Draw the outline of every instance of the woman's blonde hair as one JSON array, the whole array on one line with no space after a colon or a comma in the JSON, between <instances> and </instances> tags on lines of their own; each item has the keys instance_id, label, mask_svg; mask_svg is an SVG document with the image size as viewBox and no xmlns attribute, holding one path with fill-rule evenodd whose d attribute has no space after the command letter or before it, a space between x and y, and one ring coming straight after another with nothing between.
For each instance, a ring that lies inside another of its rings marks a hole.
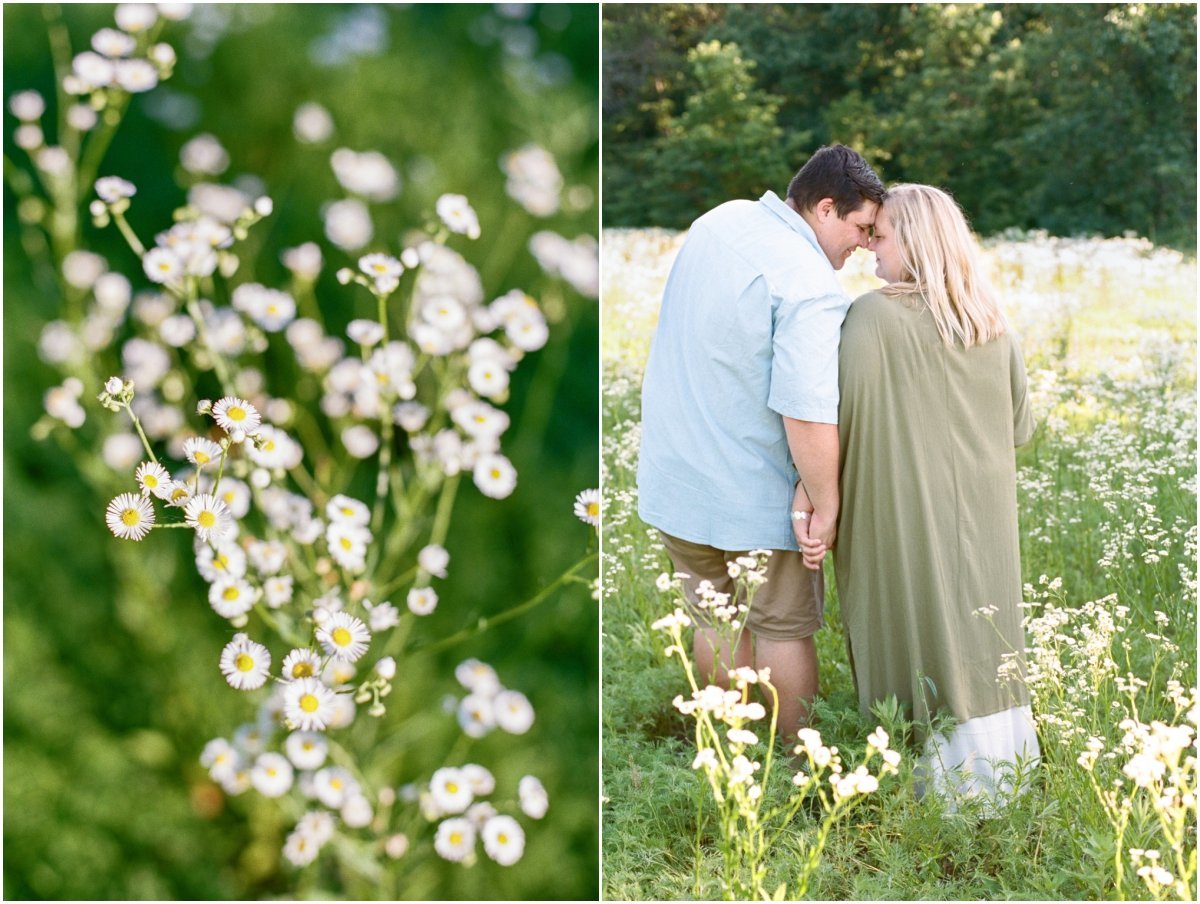
<instances>
[{"instance_id":1,"label":"woman's blonde hair","mask_svg":"<svg viewBox=\"0 0 1200 904\"><path fill-rule=\"evenodd\" d=\"M1007 332L1007 322L983 274L976 248L964 214L949 194L932 186L913 184L899 184L888 189L883 203L903 269L903 278L881 290L888 295L920 294L926 300L943 341L949 346L957 337L966 347L987 342Z\"/></svg>"}]
</instances>

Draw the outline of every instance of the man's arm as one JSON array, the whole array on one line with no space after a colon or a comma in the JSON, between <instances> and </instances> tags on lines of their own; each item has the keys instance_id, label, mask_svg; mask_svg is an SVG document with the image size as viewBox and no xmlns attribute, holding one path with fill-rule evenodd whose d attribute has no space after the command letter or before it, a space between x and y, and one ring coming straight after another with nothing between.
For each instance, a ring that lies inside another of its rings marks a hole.
<instances>
[{"instance_id":1,"label":"man's arm","mask_svg":"<svg viewBox=\"0 0 1200 904\"><path fill-rule=\"evenodd\" d=\"M838 487L839 447L838 429L836 425L805 421L784 417L783 421L790 451L809 499L813 506L813 512L807 524L807 537L827 549L833 545L840 503ZM803 538L798 530L798 540ZM803 529L802 523L796 526Z\"/></svg>"}]
</instances>

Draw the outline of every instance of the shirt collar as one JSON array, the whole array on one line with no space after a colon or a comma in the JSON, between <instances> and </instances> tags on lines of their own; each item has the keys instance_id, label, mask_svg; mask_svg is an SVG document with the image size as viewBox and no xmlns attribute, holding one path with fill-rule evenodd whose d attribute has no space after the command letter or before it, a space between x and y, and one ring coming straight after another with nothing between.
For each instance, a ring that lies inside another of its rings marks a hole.
<instances>
[{"instance_id":1,"label":"shirt collar","mask_svg":"<svg viewBox=\"0 0 1200 904\"><path fill-rule=\"evenodd\" d=\"M824 252L819 245L814 231L801 215L792 208L773 191L769 190L758 200L769 211L776 216L788 227L802 236L824 257Z\"/></svg>"}]
</instances>

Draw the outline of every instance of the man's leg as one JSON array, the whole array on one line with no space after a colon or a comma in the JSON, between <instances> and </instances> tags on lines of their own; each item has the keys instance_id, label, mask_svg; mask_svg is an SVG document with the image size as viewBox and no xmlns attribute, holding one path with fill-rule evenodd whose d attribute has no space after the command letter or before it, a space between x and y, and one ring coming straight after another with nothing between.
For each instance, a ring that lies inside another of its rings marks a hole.
<instances>
[{"instance_id":1,"label":"man's leg","mask_svg":"<svg viewBox=\"0 0 1200 904\"><path fill-rule=\"evenodd\" d=\"M779 641L758 637L755 642L755 664L757 668L770 667L771 680L779 696L778 734L789 744L795 741L798 729L807 726L809 705L818 693L819 678L817 657L814 636L796 640Z\"/></svg>"},{"instance_id":2,"label":"man's leg","mask_svg":"<svg viewBox=\"0 0 1200 904\"><path fill-rule=\"evenodd\" d=\"M734 668L751 667L753 660L753 656L750 631L742 631L732 655L727 641L722 641L715 630L697 625L694 630L693 651L697 680L701 684L709 682L723 686L728 685L728 671Z\"/></svg>"}]
</instances>

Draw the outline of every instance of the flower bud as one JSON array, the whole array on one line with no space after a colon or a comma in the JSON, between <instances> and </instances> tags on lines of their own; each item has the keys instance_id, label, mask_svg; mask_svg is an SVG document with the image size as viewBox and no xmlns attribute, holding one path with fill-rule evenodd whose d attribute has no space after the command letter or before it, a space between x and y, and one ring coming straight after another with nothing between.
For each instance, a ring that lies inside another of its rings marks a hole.
<instances>
[{"instance_id":1,"label":"flower bud","mask_svg":"<svg viewBox=\"0 0 1200 904\"><path fill-rule=\"evenodd\" d=\"M396 671L396 663L393 657L389 656L379 660L376 664L375 669L378 675L386 680L390 680L395 677Z\"/></svg>"}]
</instances>

